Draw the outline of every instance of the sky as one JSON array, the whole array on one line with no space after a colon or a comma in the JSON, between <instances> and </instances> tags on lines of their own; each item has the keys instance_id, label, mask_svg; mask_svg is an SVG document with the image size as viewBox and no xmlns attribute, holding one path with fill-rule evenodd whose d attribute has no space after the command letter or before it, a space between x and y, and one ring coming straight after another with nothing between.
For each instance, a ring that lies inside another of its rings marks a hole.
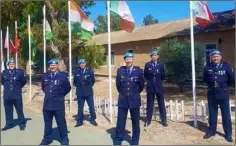
<instances>
[{"instance_id":1,"label":"sky","mask_svg":"<svg viewBox=\"0 0 236 146\"><path fill-rule=\"evenodd\" d=\"M149 14L151 14L153 17L158 19L160 23L168 21L187 18L189 17L189 1L127 1L128 4L131 12L134 18L136 26L140 26L142 25L143 17ZM235 1L233 0L231 1L208 1L208 5L211 11L212 12L216 12L235 9ZM92 13L89 17L93 22L97 17L99 15L104 15L106 14L105 1L95 1L96 5L88 10Z\"/></svg>"}]
</instances>

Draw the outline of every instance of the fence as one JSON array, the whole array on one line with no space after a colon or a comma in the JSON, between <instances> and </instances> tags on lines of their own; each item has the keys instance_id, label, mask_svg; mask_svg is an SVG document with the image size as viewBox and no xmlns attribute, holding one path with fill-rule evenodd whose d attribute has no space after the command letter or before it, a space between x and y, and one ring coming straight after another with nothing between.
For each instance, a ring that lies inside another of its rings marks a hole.
<instances>
[{"instance_id":1,"label":"fence","mask_svg":"<svg viewBox=\"0 0 236 146\"><path fill-rule=\"evenodd\" d=\"M182 99L182 101L175 100L175 101L170 100L169 102L165 101L167 119L174 121L184 121L188 118L192 118L191 117L193 114L193 104L185 104L185 103ZM110 103L108 99L104 99L96 98L94 100L95 106L95 110L97 114L99 114L108 116L110 115L110 111L109 109ZM208 104L203 101L197 103L198 109L198 120L206 121L208 118L209 113L208 110ZM146 116L146 101L142 101L141 103L140 112L140 116L141 118L145 118ZM159 111L157 102L155 100L154 104L153 115L153 119L156 120L159 118ZM117 117L118 111L117 101L113 101L112 104L112 114L116 117ZM230 104L231 119L234 119L235 121L235 114L232 114L232 108L235 113L235 104ZM84 108L85 112L89 112L89 109L87 103L86 103ZM221 119L222 118L220 114L217 119ZM128 111L128 118L130 118L130 114ZM187 108L188 112L185 111Z\"/></svg>"}]
</instances>

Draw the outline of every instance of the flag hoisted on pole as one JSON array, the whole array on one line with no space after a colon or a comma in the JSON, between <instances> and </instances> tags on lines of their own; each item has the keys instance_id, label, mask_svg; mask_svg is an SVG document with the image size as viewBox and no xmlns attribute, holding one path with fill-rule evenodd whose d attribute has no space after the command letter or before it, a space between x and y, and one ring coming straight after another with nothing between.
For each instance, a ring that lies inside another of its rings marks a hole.
<instances>
[{"instance_id":1,"label":"flag hoisted on pole","mask_svg":"<svg viewBox=\"0 0 236 146\"><path fill-rule=\"evenodd\" d=\"M195 63L194 46L194 26L193 22L194 16L197 23L198 23L200 27L205 27L209 25L210 23L214 18L207 5L206 1L190 1L190 25L191 43L191 55L192 73L192 89L193 97L194 115L194 127L197 127L197 107L196 90L196 82L195 67Z\"/></svg>"},{"instance_id":2,"label":"flag hoisted on pole","mask_svg":"<svg viewBox=\"0 0 236 146\"><path fill-rule=\"evenodd\" d=\"M32 76L31 67L31 34L32 36L31 30L30 23L31 25L30 20L30 14L28 17L28 37L29 43L28 41L29 45L29 91L30 89L29 93L30 91L29 98L31 101L32 93L32 88L31 83L32 85L32 81L31 74Z\"/></svg>"},{"instance_id":3,"label":"flag hoisted on pole","mask_svg":"<svg viewBox=\"0 0 236 146\"><path fill-rule=\"evenodd\" d=\"M46 23L45 25L46 21L46 7L44 4L43 11L43 44L44 42L43 47L44 61L44 73L46 73L46 31L45 27Z\"/></svg>"},{"instance_id":4,"label":"flag hoisted on pole","mask_svg":"<svg viewBox=\"0 0 236 146\"><path fill-rule=\"evenodd\" d=\"M71 6L71 1L68 1L68 16L69 14L68 18L69 22L68 20L69 25L68 23L69 37L69 80L72 87L72 59L71 54L72 56L71 45L71 12L70 8ZM69 112L71 112L72 106L71 108L72 104L72 90L71 88L70 95L70 103Z\"/></svg>"},{"instance_id":5,"label":"flag hoisted on pole","mask_svg":"<svg viewBox=\"0 0 236 146\"><path fill-rule=\"evenodd\" d=\"M107 22L108 26L108 58L109 74L109 94L110 106L109 104L110 110L110 123L112 123L112 77L111 72L112 74L111 69L111 35L110 31L111 33L110 26L110 1L108 0L107 3L107 20L108 24Z\"/></svg>"},{"instance_id":6,"label":"flag hoisted on pole","mask_svg":"<svg viewBox=\"0 0 236 146\"><path fill-rule=\"evenodd\" d=\"M7 62L9 59L9 27L7 26L6 34L5 39L5 43L4 48L7 48Z\"/></svg>"}]
</instances>

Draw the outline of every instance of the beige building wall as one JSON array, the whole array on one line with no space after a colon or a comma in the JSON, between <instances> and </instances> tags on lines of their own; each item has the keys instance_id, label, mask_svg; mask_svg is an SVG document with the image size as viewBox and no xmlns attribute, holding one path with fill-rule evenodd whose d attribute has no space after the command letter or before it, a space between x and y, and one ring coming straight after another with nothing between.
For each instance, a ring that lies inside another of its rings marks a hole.
<instances>
[{"instance_id":1,"label":"beige building wall","mask_svg":"<svg viewBox=\"0 0 236 146\"><path fill-rule=\"evenodd\" d=\"M143 68L146 62L150 60L149 54L151 51L153 47L158 47L163 42L168 39L159 39L157 40L152 40L142 41L130 42L118 44L113 44L112 47L112 52L114 52L114 64L112 67L112 74L115 75L116 73L117 68L118 68L123 65L124 65L123 55L126 50L132 49L135 54L135 65L139 66ZM195 41L205 45L205 44L209 44L216 43L218 48L223 52L223 57L225 61L230 63L231 67L235 68L235 31L236 30L232 29L231 30L216 32L210 32L198 34L195 35ZM97 74L108 74L108 69L107 65L106 65L97 70L96 71ZM191 36L187 36L183 37L178 37L181 39L189 39L190 37ZM219 39L223 40L222 41L221 44L219 43ZM107 44L105 47L107 48Z\"/></svg>"}]
</instances>

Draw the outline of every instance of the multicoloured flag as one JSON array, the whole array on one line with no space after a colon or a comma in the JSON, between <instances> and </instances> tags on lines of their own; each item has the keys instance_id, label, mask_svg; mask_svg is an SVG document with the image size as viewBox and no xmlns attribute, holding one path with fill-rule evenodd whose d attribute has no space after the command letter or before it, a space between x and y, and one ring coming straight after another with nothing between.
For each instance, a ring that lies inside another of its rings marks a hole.
<instances>
[{"instance_id":1,"label":"multicoloured flag","mask_svg":"<svg viewBox=\"0 0 236 146\"><path fill-rule=\"evenodd\" d=\"M46 40L52 40L53 36L49 22L46 20Z\"/></svg>"},{"instance_id":2,"label":"multicoloured flag","mask_svg":"<svg viewBox=\"0 0 236 146\"><path fill-rule=\"evenodd\" d=\"M214 17L210 11L209 7L208 6L206 1L192 1L192 10L195 17L196 22L200 25L198 26L204 27L208 26L210 23L210 22L214 20Z\"/></svg>"},{"instance_id":3,"label":"multicoloured flag","mask_svg":"<svg viewBox=\"0 0 236 146\"><path fill-rule=\"evenodd\" d=\"M126 1L110 1L110 9L112 16L121 18L119 20L119 22L120 28L128 32L132 32L133 31L135 27L135 23L133 17L127 4Z\"/></svg>"},{"instance_id":4,"label":"multicoloured flag","mask_svg":"<svg viewBox=\"0 0 236 146\"><path fill-rule=\"evenodd\" d=\"M71 29L72 33L78 34L82 40L89 40L93 36L94 26L93 22L89 20L87 16L86 15L77 4L73 1L71 1L70 8L71 24Z\"/></svg>"},{"instance_id":5,"label":"multicoloured flag","mask_svg":"<svg viewBox=\"0 0 236 146\"><path fill-rule=\"evenodd\" d=\"M35 59L36 53L37 50L35 46L35 43L32 32L30 29L30 36L31 46L33 61Z\"/></svg>"}]
</instances>

